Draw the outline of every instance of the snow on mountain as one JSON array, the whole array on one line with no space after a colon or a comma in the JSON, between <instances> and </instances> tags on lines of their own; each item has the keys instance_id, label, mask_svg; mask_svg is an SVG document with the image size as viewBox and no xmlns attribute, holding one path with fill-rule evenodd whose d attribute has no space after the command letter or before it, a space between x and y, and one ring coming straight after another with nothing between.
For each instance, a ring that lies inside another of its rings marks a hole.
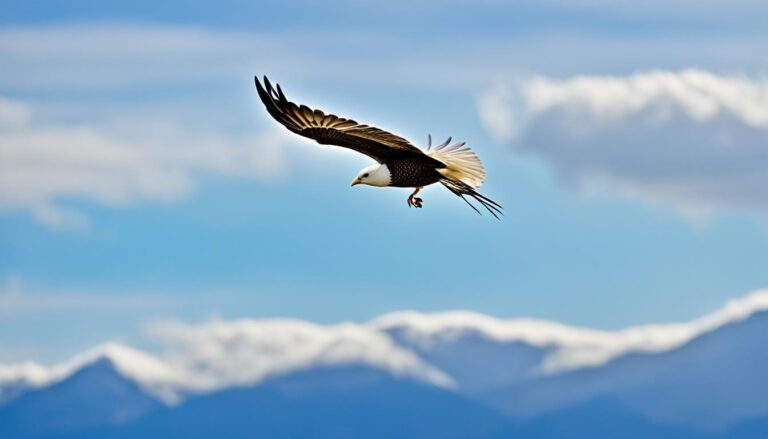
<instances>
[{"instance_id":1,"label":"snow on mountain","mask_svg":"<svg viewBox=\"0 0 768 439\"><path fill-rule=\"evenodd\" d=\"M23 363L0 364L0 405L28 389L43 384L48 381L49 371L46 367L31 361L21 362Z\"/></svg>"},{"instance_id":2,"label":"snow on mountain","mask_svg":"<svg viewBox=\"0 0 768 439\"><path fill-rule=\"evenodd\" d=\"M188 384L190 377L162 359L145 352L117 343L107 343L74 357L65 363L54 367L64 370L75 371L80 369L85 365L91 364L104 359L109 361L121 375L137 383L147 392L168 403L176 402L179 396L177 392L189 390L190 386Z\"/></svg>"},{"instance_id":3,"label":"snow on mountain","mask_svg":"<svg viewBox=\"0 0 768 439\"><path fill-rule=\"evenodd\" d=\"M348 365L368 365L395 375L422 381L432 386L451 387L454 383L445 373L426 363L412 352L394 343L387 335L362 325L350 323L327 326L292 320L240 320L236 321L213 321L196 326L173 321L158 322L147 328L150 336L164 343L166 350L154 355L117 343L108 343L78 355L65 362L48 367L35 363L0 365L0 396L7 395L7 399L31 389L62 381L87 365L103 359L109 360L121 375L139 384L143 390L169 404L176 403L187 394L208 392L234 386L252 385L267 378L294 371L319 366Z\"/></svg>"},{"instance_id":4,"label":"snow on mountain","mask_svg":"<svg viewBox=\"0 0 768 439\"><path fill-rule=\"evenodd\" d=\"M0 407L0 437L6 438L47 437L59 437L64 434L73 433L93 428L124 424L162 407L160 402L146 393L136 382L123 376L111 359L103 356L85 364L63 380L34 389L31 389Z\"/></svg>"},{"instance_id":5,"label":"snow on mountain","mask_svg":"<svg viewBox=\"0 0 768 439\"><path fill-rule=\"evenodd\" d=\"M165 342L170 348L166 356L169 362L190 376L194 376L198 386L204 389L215 389L236 385L252 384L271 376L315 366L340 365L367 365L379 368L395 375L407 377L443 387L450 387L453 383L446 374L423 361L411 351L395 344L387 335L363 325L348 323L326 326L295 320L263 320L213 321L196 326L170 321L156 323L149 328L150 335Z\"/></svg>"},{"instance_id":6,"label":"snow on mountain","mask_svg":"<svg viewBox=\"0 0 768 439\"><path fill-rule=\"evenodd\" d=\"M34 362L0 365L0 397L8 392L10 388L34 389L62 381L75 373L91 364L104 360L109 361L119 373L139 384L143 389L167 402L173 402L177 398L176 391L185 388L182 376L168 364L151 355L127 346L116 343L106 343L79 354L62 363L47 367ZM15 395L10 395L6 400Z\"/></svg>"},{"instance_id":7,"label":"snow on mountain","mask_svg":"<svg viewBox=\"0 0 768 439\"><path fill-rule=\"evenodd\" d=\"M48 369L41 365L31 361L9 364L0 364L0 383L20 381L32 384L45 382L48 376Z\"/></svg>"},{"instance_id":8,"label":"snow on mountain","mask_svg":"<svg viewBox=\"0 0 768 439\"><path fill-rule=\"evenodd\" d=\"M717 429L745 419L768 415L768 405L762 397L768 390L768 382L762 368L768 358L762 330L768 320L768 289L728 303L722 309L687 323L649 325L611 331L576 328L552 322L527 319L504 320L465 311L427 314L408 312L389 314L364 324L350 323L323 325L288 319L215 321L195 325L169 320L147 326L147 335L159 343L160 349L152 354L119 344L105 344L50 367L31 362L0 366L0 411L31 392L63 383L94 364L108 363L117 375L138 386L143 392L172 405L202 394L268 383L285 375L326 368L365 367L398 378L471 396L515 415L533 416L603 396L619 401L638 414L659 422L685 426L695 425L702 416L708 421L699 423ZM654 402L663 394L666 406Z\"/></svg>"},{"instance_id":9,"label":"snow on mountain","mask_svg":"<svg viewBox=\"0 0 768 439\"><path fill-rule=\"evenodd\" d=\"M385 315L370 322L370 326L393 335L400 343L419 352L423 355L442 350L469 337L519 348L522 344L542 351L541 362L532 373L553 374L575 369L600 366L620 356L635 352L662 352L674 349L701 335L729 323L743 320L757 312L768 310L768 290L759 290L741 298L730 301L723 308L690 322L680 323L645 325L614 331L596 330L569 326L554 322L531 319L513 319L505 320L466 311L458 311L437 313L399 312Z\"/></svg>"},{"instance_id":10,"label":"snow on mountain","mask_svg":"<svg viewBox=\"0 0 768 439\"><path fill-rule=\"evenodd\" d=\"M632 353L616 359L600 367L581 369L544 377L514 386L500 387L476 396L498 408L519 417L534 417L563 407L576 405L594 398L609 398L651 421L705 431L719 431L741 421L768 415L768 375L765 370L768 362L768 311L761 311L744 320L735 321L702 335L671 351L654 353Z\"/></svg>"},{"instance_id":11,"label":"snow on mountain","mask_svg":"<svg viewBox=\"0 0 768 439\"><path fill-rule=\"evenodd\" d=\"M768 415L768 318L768 311L752 315L749 319L733 322L707 333L672 351L659 354L650 354L627 356L601 368L603 376L632 377L635 381L625 381L620 388L612 391L627 407L648 418L662 423L712 430L720 429L749 418Z\"/></svg>"}]
</instances>

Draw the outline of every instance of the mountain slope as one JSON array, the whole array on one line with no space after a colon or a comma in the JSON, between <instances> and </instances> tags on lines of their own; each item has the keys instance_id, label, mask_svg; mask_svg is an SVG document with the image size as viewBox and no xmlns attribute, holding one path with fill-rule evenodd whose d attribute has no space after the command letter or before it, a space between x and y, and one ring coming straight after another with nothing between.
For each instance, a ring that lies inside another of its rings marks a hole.
<instances>
[{"instance_id":1,"label":"mountain slope","mask_svg":"<svg viewBox=\"0 0 768 439\"><path fill-rule=\"evenodd\" d=\"M599 368L583 369L489 392L483 395L483 400L516 415L531 416L600 396L610 396L637 413L660 422L714 431L739 421L768 413L768 377L765 367L768 362L768 312L759 312L742 322L735 322L703 335L677 349L662 353L625 355Z\"/></svg>"},{"instance_id":2,"label":"mountain slope","mask_svg":"<svg viewBox=\"0 0 768 439\"><path fill-rule=\"evenodd\" d=\"M768 435L768 415L766 415L761 417L744 421L732 426L718 435L716 439L765 439Z\"/></svg>"},{"instance_id":3,"label":"mountain slope","mask_svg":"<svg viewBox=\"0 0 768 439\"><path fill-rule=\"evenodd\" d=\"M75 432L103 425L121 424L142 416L151 411L158 409L161 405L157 400L149 396L134 382L123 377L109 359L104 358L87 365L66 379L51 386L28 391L0 408L0 437L5 439L51 435L58 435L70 432Z\"/></svg>"},{"instance_id":4,"label":"mountain slope","mask_svg":"<svg viewBox=\"0 0 768 439\"><path fill-rule=\"evenodd\" d=\"M196 326L174 323L154 329L168 345L156 355L115 344L99 346L52 368L24 362L0 367L0 384L7 398L0 408L0 437L162 437L183 435L189 437L251 436L290 437L311 435L322 437L402 437L409 434L421 437L566 437L571 434L595 437L622 437L642 431L646 437L768 437L768 375L765 371L768 355L768 293L760 292L732 302L714 313L686 323L643 326L616 331L599 331L528 319L504 320L463 311L429 314L409 312L391 314L366 324L348 323L327 326L286 319L215 321ZM171 408L159 402L181 404Z\"/></svg>"},{"instance_id":5,"label":"mountain slope","mask_svg":"<svg viewBox=\"0 0 768 439\"><path fill-rule=\"evenodd\" d=\"M618 401L607 398L597 398L522 422L516 422L488 437L488 439L523 438L550 439L616 438L627 439L709 439L710 436L687 429L678 428L653 422L629 410Z\"/></svg>"},{"instance_id":6,"label":"mountain slope","mask_svg":"<svg viewBox=\"0 0 768 439\"><path fill-rule=\"evenodd\" d=\"M200 438L225 437L233 438L246 437L290 438L302 437L323 438L425 438L470 438L496 430L507 422L507 418L494 410L474 402L452 392L409 380L395 377L383 371L363 366L321 368L290 374L253 387L226 390L193 398L178 407L157 411L123 428L102 429L71 436L79 438L165 438L169 437Z\"/></svg>"},{"instance_id":7,"label":"mountain slope","mask_svg":"<svg viewBox=\"0 0 768 439\"><path fill-rule=\"evenodd\" d=\"M428 363L433 365L447 374L462 391L473 393L528 381L536 376L543 361L550 349L546 347L535 346L522 341L509 341L497 340L480 331L474 330L465 330L454 333L447 339L432 340L427 344L415 342L405 334L406 328L386 328L385 331L399 344L412 350Z\"/></svg>"}]
</instances>

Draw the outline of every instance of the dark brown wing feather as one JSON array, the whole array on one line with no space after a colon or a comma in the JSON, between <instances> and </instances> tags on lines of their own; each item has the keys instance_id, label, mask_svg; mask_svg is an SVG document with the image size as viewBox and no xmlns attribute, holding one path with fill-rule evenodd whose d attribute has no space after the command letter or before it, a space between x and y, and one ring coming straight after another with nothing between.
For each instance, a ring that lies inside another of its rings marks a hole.
<instances>
[{"instance_id":1,"label":"dark brown wing feather","mask_svg":"<svg viewBox=\"0 0 768 439\"><path fill-rule=\"evenodd\" d=\"M417 160L424 163L429 163L437 167L444 167L443 163L428 156L405 139L381 129L358 123L353 120L342 118L332 114L326 114L319 110L296 104L287 100L278 84L274 89L265 75L263 88L257 76L255 82L258 93L268 112L279 122L293 132L316 141L321 144L329 144L345 147L369 156L380 163L391 160L404 159Z\"/></svg>"},{"instance_id":2,"label":"dark brown wing feather","mask_svg":"<svg viewBox=\"0 0 768 439\"><path fill-rule=\"evenodd\" d=\"M444 178L438 181L446 187L446 188L456 195L461 198L473 209L479 214L482 214L477 208L466 199L467 195L479 203L498 220L500 215L503 215L502 208L498 203L477 192L474 188L461 181L448 178Z\"/></svg>"}]
</instances>

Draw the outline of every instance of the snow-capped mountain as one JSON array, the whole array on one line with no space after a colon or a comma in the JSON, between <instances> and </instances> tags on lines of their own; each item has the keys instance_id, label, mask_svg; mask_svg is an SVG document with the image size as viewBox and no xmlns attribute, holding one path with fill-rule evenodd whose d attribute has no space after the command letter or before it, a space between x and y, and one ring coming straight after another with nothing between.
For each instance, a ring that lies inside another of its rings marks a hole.
<instances>
[{"instance_id":1,"label":"snow-capped mountain","mask_svg":"<svg viewBox=\"0 0 768 439\"><path fill-rule=\"evenodd\" d=\"M164 361L148 353L117 343L107 343L77 355L62 363L47 367L34 362L0 365L0 397L0 405L29 390L41 388L60 382L95 363L108 363L114 368L116 373L138 384L144 391L168 402L173 402L177 397L176 392L186 388L183 378Z\"/></svg>"},{"instance_id":2,"label":"snow-capped mountain","mask_svg":"<svg viewBox=\"0 0 768 439\"><path fill-rule=\"evenodd\" d=\"M500 387L482 395L483 399L501 409L518 416L534 416L565 406L598 397L610 397L622 402L626 407L654 421L706 430L717 430L742 420L768 413L768 337L768 312L762 311L745 320L734 322L700 336L674 350L661 353L635 353L624 355L600 367L588 368L545 377L515 386Z\"/></svg>"},{"instance_id":3,"label":"snow-capped mountain","mask_svg":"<svg viewBox=\"0 0 768 439\"><path fill-rule=\"evenodd\" d=\"M125 424L163 406L158 400L146 394L137 383L125 377L111 360L105 357L84 365L65 379L51 385L29 390L0 407L0 437L7 438L63 435L105 426Z\"/></svg>"},{"instance_id":4,"label":"snow-capped mountain","mask_svg":"<svg viewBox=\"0 0 768 439\"><path fill-rule=\"evenodd\" d=\"M361 365L352 366L321 367L289 373L263 382L258 385L227 389L192 397L176 408L155 412L129 425L90 431L74 437L159 438L176 437L195 438L242 437L296 438L465 438L488 434L497 430L507 422L506 417L494 409L448 390L410 379L396 376L377 368Z\"/></svg>"},{"instance_id":5,"label":"snow-capped mountain","mask_svg":"<svg viewBox=\"0 0 768 439\"><path fill-rule=\"evenodd\" d=\"M21 363L0 365L0 405L30 389L50 381L50 373L48 368L34 362L28 361Z\"/></svg>"},{"instance_id":6,"label":"snow-capped mountain","mask_svg":"<svg viewBox=\"0 0 768 439\"><path fill-rule=\"evenodd\" d=\"M425 362L412 352L397 345L387 335L363 325L348 323L326 326L296 320L241 320L237 321L212 321L199 326L189 326L178 322L168 321L156 323L149 329L154 337L167 343L170 348L161 355L155 355L120 344L110 343L94 348L67 361L48 367L30 362L19 364L0 365L0 395L21 393L18 389L33 389L61 381L85 366L101 359L106 359L125 377L135 382L145 391L170 404L175 403L185 395L203 393L231 387L253 385L265 379L298 370L327 365L369 365L389 372L396 376L408 377L439 387L450 387L454 384L446 374Z\"/></svg>"},{"instance_id":7,"label":"snow-capped mountain","mask_svg":"<svg viewBox=\"0 0 768 439\"><path fill-rule=\"evenodd\" d=\"M527 354L538 359L530 358L515 366L514 380L526 380L533 376L557 374L570 370L601 366L619 357L634 353L649 353L670 351L706 333L728 324L746 319L754 314L768 310L768 290L760 290L737 300L733 300L717 311L689 322L638 326L615 331L609 331L569 326L554 322L530 319L515 319L505 320L466 311L435 313L402 312L385 315L372 321L370 325L391 335L400 344L439 361L461 360L465 349L478 349L482 353L496 346L495 355L502 355L509 350L522 351L523 357ZM475 367L484 367L484 361L477 361ZM489 371L477 371L487 379ZM446 350L456 350L458 355L450 355ZM520 355L513 355L517 360L521 359Z\"/></svg>"},{"instance_id":8,"label":"snow-capped mountain","mask_svg":"<svg viewBox=\"0 0 768 439\"><path fill-rule=\"evenodd\" d=\"M0 434L3 438L65 433L71 437L161 437L182 423L190 428L189 436L204 437L209 420L232 423L233 435L255 431L254 419L274 427L272 438L299 434L287 420L297 416L331 437L372 437L366 427L387 431L376 414L433 437L453 430L457 437L581 437L575 431L601 438L627 427L654 437L760 437L768 413L768 294L765 290L731 302L716 312L687 323L642 326L618 331L601 331L527 319L503 320L470 312L388 314L370 322L321 325L295 320L261 320L213 321L196 326L170 321L153 324L148 333L165 347L154 354L117 344L105 344L52 367L29 363L0 366ZM355 413L366 422L350 424L344 413ZM322 424L323 419L349 426L346 430ZM483 425L483 431L462 429L467 425ZM610 423L602 414L613 413ZM277 430L282 419L286 430Z\"/></svg>"}]
</instances>

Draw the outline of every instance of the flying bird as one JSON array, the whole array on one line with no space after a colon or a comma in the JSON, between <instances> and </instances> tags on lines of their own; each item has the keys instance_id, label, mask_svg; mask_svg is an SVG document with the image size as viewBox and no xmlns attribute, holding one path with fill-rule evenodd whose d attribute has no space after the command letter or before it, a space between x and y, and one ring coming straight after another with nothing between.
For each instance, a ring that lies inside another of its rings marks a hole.
<instances>
[{"instance_id":1,"label":"flying bird","mask_svg":"<svg viewBox=\"0 0 768 439\"><path fill-rule=\"evenodd\" d=\"M260 98L271 116L292 132L314 140L320 144L335 145L348 148L373 158L378 164L363 168L352 182L352 186L360 184L381 187L391 186L415 189L406 201L409 207L421 208L424 201L416 196L423 187L439 182L454 194L461 198L478 213L481 213L466 197L472 198L498 219L502 212L502 207L492 200L477 192L485 177L484 167L475 153L462 142L451 144L451 137L439 145L432 146L432 138L429 134L427 148L423 151L404 138L378 128L366 125L288 101L278 83L274 88L265 75L263 87L257 76L255 83Z\"/></svg>"}]
</instances>

